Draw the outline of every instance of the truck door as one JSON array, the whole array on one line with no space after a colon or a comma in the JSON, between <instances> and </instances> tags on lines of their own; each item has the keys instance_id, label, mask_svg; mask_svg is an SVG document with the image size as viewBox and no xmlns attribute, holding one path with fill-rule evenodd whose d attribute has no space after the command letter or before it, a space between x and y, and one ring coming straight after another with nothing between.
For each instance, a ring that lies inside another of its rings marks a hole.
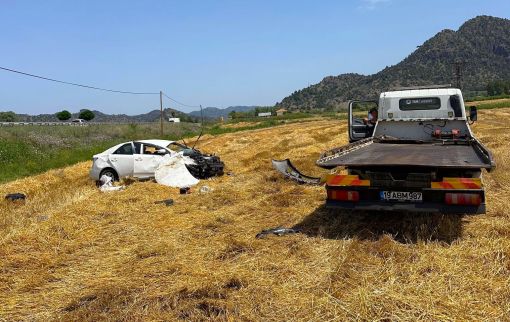
<instances>
[{"instance_id":1,"label":"truck door","mask_svg":"<svg viewBox=\"0 0 510 322\"><path fill-rule=\"evenodd\" d=\"M349 141L354 142L372 136L375 125L377 121L378 101L350 101L348 105L348 111Z\"/></svg>"}]
</instances>

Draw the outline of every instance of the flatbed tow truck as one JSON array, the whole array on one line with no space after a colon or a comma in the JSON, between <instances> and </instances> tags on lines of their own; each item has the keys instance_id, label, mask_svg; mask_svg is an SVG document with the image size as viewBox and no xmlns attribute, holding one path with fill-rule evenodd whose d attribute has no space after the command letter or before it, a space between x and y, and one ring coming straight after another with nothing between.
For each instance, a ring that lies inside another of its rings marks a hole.
<instances>
[{"instance_id":1,"label":"flatbed tow truck","mask_svg":"<svg viewBox=\"0 0 510 322\"><path fill-rule=\"evenodd\" d=\"M477 118L476 106L471 108L469 118L467 117L461 90L445 86L431 86L408 88L381 93L378 101L350 101L348 109L349 131L350 144L324 152L316 163L320 167L328 169L344 167L346 174L329 174L326 179L327 202L325 206L350 209L477 214L485 214L485 193L482 182L482 169L489 171L496 166L490 151L473 136L470 126ZM364 122L357 118L357 107L373 104L377 110L376 120L370 122Z\"/></svg>"}]
</instances>

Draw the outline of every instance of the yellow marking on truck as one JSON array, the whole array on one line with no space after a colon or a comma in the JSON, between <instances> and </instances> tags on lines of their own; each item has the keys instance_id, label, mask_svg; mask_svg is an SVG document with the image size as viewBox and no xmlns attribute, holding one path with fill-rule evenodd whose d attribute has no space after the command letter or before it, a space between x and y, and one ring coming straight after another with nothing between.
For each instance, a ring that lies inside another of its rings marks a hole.
<instances>
[{"instance_id":1,"label":"yellow marking on truck","mask_svg":"<svg viewBox=\"0 0 510 322\"><path fill-rule=\"evenodd\" d=\"M327 177L327 181L326 181L328 186L370 186L370 180L361 180L358 175L328 175Z\"/></svg>"},{"instance_id":2,"label":"yellow marking on truck","mask_svg":"<svg viewBox=\"0 0 510 322\"><path fill-rule=\"evenodd\" d=\"M470 189L481 189L482 187L481 178L443 178L443 181L439 182L431 182L431 189L457 189L461 190Z\"/></svg>"}]
</instances>

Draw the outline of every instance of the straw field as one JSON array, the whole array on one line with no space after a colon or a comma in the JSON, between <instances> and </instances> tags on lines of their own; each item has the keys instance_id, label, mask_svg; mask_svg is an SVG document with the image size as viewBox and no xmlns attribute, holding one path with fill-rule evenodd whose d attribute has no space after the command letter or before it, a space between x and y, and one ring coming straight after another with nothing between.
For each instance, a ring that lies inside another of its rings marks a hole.
<instances>
[{"instance_id":1,"label":"straw field","mask_svg":"<svg viewBox=\"0 0 510 322\"><path fill-rule=\"evenodd\" d=\"M32 320L95 321L101 320L284 321L407 320L444 321L510 320L510 211L508 205L510 190L510 134L508 130L510 109L480 110L479 121L473 127L479 138L494 152L498 168L484 176L488 202L487 216L453 216L331 211L323 208L325 194L323 188L297 185L283 179L272 170L270 159L290 157L303 172L315 175L324 173L313 165L322 150L346 143L346 122L342 120L323 120L206 137L198 144L201 150L218 153L225 162L230 175L203 181L188 195L179 195L177 190L150 182L134 182L121 192L101 193L88 178L89 161L0 185L0 194L23 192L29 196L25 203L0 202L0 321ZM255 235L263 229L277 226L301 227L304 233L255 239ZM153 202L173 197L175 204L169 207ZM200 193L199 187L211 186L212 192Z\"/></svg>"}]
</instances>

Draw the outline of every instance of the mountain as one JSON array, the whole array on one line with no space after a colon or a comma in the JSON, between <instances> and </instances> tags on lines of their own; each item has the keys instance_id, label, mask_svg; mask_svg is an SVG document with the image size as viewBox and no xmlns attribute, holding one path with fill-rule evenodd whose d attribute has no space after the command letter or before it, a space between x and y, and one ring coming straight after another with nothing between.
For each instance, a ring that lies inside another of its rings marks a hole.
<instances>
[{"instance_id":1,"label":"mountain","mask_svg":"<svg viewBox=\"0 0 510 322\"><path fill-rule=\"evenodd\" d=\"M233 106L222 109L214 107L207 107L203 109L203 114L204 118L215 119L217 119L221 117L227 118L229 113L233 111L240 112L245 112L250 111L256 108L258 106ZM189 113L188 114L188 115L199 118L201 117L201 113L199 109L198 111L193 111Z\"/></svg>"},{"instance_id":2,"label":"mountain","mask_svg":"<svg viewBox=\"0 0 510 322\"><path fill-rule=\"evenodd\" d=\"M463 90L484 90L489 81L501 79L508 79L510 74L510 20L488 16L479 16L465 22L457 31L449 30L443 30L427 41L402 61L394 66L388 67L373 75L347 74L326 77L319 83L297 91L282 100L277 106L289 109L307 110L312 109L329 109L341 107L346 100L353 99L375 98L382 91L398 87L438 84L455 84L454 67L456 62L464 62L462 69Z\"/></svg>"}]
</instances>

